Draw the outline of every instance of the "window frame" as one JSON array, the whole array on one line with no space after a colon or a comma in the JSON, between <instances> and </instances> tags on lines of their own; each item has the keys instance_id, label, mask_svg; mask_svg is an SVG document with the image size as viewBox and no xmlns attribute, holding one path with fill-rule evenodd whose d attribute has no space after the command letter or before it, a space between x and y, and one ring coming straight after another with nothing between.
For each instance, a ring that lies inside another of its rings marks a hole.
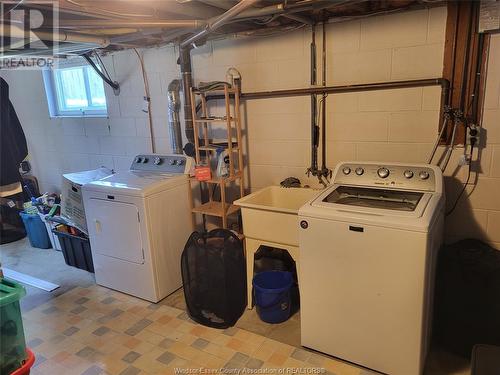
<instances>
[{"instance_id":1,"label":"window frame","mask_svg":"<svg viewBox=\"0 0 500 375\"><path fill-rule=\"evenodd\" d=\"M60 92L64 92L62 86L58 91L58 83L56 79L56 74L55 70L59 69L78 68L83 68L85 91L86 98L88 103L92 103L91 90L90 91L88 69L93 69L91 66L83 62L73 63L68 62L66 63L61 63L55 68L44 69L42 72L48 106L49 114L51 118L62 118L66 117L75 118L81 118L85 117L96 118L108 118L108 110L107 99L106 101L106 109L93 109L81 110L83 109L67 110L61 109L61 102L62 98L57 94Z\"/></svg>"}]
</instances>

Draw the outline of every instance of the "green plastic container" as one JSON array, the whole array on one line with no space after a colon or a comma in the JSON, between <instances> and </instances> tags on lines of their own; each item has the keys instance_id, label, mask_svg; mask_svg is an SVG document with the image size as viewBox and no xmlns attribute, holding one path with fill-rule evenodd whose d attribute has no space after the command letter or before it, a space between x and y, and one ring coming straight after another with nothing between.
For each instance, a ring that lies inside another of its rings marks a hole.
<instances>
[{"instance_id":1,"label":"green plastic container","mask_svg":"<svg viewBox=\"0 0 500 375\"><path fill-rule=\"evenodd\" d=\"M19 301L26 293L24 287L10 280L2 278L0 282L0 374L9 374L22 366L23 363L26 359L26 345Z\"/></svg>"}]
</instances>

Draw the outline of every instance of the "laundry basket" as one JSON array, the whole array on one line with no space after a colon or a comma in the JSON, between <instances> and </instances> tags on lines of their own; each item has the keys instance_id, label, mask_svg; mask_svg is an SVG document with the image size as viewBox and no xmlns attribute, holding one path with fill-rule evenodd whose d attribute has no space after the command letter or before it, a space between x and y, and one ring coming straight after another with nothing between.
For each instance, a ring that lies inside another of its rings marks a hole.
<instances>
[{"instance_id":1,"label":"laundry basket","mask_svg":"<svg viewBox=\"0 0 500 375\"><path fill-rule=\"evenodd\" d=\"M21 285L9 280L2 278L0 281L0 374L9 374L13 371L21 367L26 357L26 346L23 326L19 303L19 300L26 294L25 290Z\"/></svg>"},{"instance_id":2,"label":"laundry basket","mask_svg":"<svg viewBox=\"0 0 500 375\"><path fill-rule=\"evenodd\" d=\"M281 271L266 271L258 274L253 278L254 296L258 315L264 322L271 323L280 323L285 321L290 317L291 309L291 288L294 282L292 273Z\"/></svg>"},{"instance_id":3,"label":"laundry basket","mask_svg":"<svg viewBox=\"0 0 500 375\"><path fill-rule=\"evenodd\" d=\"M216 229L204 234L194 232L189 238L182 254L181 265L184 293L189 316L198 323L215 328L226 328L234 325L244 311L247 303L246 296L246 266L242 242L233 232L223 229Z\"/></svg>"}]
</instances>

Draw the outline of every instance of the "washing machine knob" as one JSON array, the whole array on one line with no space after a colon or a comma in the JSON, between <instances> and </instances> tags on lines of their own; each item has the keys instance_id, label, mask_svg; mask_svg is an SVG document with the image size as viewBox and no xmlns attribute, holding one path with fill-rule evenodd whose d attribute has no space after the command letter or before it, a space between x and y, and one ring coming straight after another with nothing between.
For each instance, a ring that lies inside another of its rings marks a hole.
<instances>
[{"instance_id":1,"label":"washing machine knob","mask_svg":"<svg viewBox=\"0 0 500 375\"><path fill-rule=\"evenodd\" d=\"M176 163L175 159L170 159L169 162L170 165L175 165Z\"/></svg>"},{"instance_id":2,"label":"washing machine knob","mask_svg":"<svg viewBox=\"0 0 500 375\"><path fill-rule=\"evenodd\" d=\"M180 166L184 164L184 160L182 159L178 159L177 161L177 165L179 165Z\"/></svg>"},{"instance_id":3,"label":"washing machine knob","mask_svg":"<svg viewBox=\"0 0 500 375\"><path fill-rule=\"evenodd\" d=\"M382 167L377 170L378 177L379 176L381 178L386 178L388 177L390 173L389 169L385 168L386 167Z\"/></svg>"},{"instance_id":4,"label":"washing machine knob","mask_svg":"<svg viewBox=\"0 0 500 375\"><path fill-rule=\"evenodd\" d=\"M405 170L404 173L404 177L408 178L406 179L411 179L414 175L413 171L409 170Z\"/></svg>"},{"instance_id":5,"label":"washing machine knob","mask_svg":"<svg viewBox=\"0 0 500 375\"><path fill-rule=\"evenodd\" d=\"M141 163L143 159L140 157L136 157L135 162L136 163Z\"/></svg>"},{"instance_id":6,"label":"washing machine knob","mask_svg":"<svg viewBox=\"0 0 500 375\"><path fill-rule=\"evenodd\" d=\"M429 178L429 173L426 171L420 171L419 173L419 177L423 180L425 180Z\"/></svg>"},{"instance_id":7,"label":"washing machine knob","mask_svg":"<svg viewBox=\"0 0 500 375\"><path fill-rule=\"evenodd\" d=\"M355 173L360 176L363 175L364 171L364 169L360 167L359 167L355 169Z\"/></svg>"},{"instance_id":8,"label":"washing machine knob","mask_svg":"<svg viewBox=\"0 0 500 375\"><path fill-rule=\"evenodd\" d=\"M159 157L155 157L153 163L156 165L160 165L162 163L162 159Z\"/></svg>"},{"instance_id":9,"label":"washing machine knob","mask_svg":"<svg viewBox=\"0 0 500 375\"><path fill-rule=\"evenodd\" d=\"M342 172L346 175L350 174L351 170L351 168L346 166L346 168L345 166L342 170Z\"/></svg>"}]
</instances>

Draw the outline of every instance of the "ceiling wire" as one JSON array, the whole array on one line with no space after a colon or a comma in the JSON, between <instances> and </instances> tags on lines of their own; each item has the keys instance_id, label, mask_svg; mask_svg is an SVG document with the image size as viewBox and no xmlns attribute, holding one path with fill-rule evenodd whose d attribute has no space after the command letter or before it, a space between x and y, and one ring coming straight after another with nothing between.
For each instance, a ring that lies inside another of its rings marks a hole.
<instances>
[{"instance_id":1,"label":"ceiling wire","mask_svg":"<svg viewBox=\"0 0 500 375\"><path fill-rule=\"evenodd\" d=\"M213 32L212 35L219 35L219 37L209 38L213 41L221 40L225 39L229 37L236 38L264 37L267 37L276 35L280 35L287 32L292 32L303 28L309 25L301 24L297 26L281 28L280 30L275 30L271 32L265 33L267 32L258 32L261 30L257 30L238 32L229 34L220 32Z\"/></svg>"},{"instance_id":2,"label":"ceiling wire","mask_svg":"<svg viewBox=\"0 0 500 375\"><path fill-rule=\"evenodd\" d=\"M98 11L112 15L118 16L121 17L135 17L139 18L144 17L154 17L154 15L152 14L146 14L128 13L116 12L111 10L100 8L95 7L91 7L92 10ZM83 4L78 2L74 0L67 0L65 1L69 3L80 7L84 9L89 9L88 5Z\"/></svg>"},{"instance_id":3,"label":"ceiling wire","mask_svg":"<svg viewBox=\"0 0 500 375\"><path fill-rule=\"evenodd\" d=\"M99 55L95 50L94 52L95 57L96 55L96 59L97 59L99 64L104 71L107 76L109 80L112 80L110 75L104 63Z\"/></svg>"},{"instance_id":4,"label":"ceiling wire","mask_svg":"<svg viewBox=\"0 0 500 375\"><path fill-rule=\"evenodd\" d=\"M16 4L3 15L3 17L16 9L23 3L24 3L25 0L21 0Z\"/></svg>"}]
</instances>

